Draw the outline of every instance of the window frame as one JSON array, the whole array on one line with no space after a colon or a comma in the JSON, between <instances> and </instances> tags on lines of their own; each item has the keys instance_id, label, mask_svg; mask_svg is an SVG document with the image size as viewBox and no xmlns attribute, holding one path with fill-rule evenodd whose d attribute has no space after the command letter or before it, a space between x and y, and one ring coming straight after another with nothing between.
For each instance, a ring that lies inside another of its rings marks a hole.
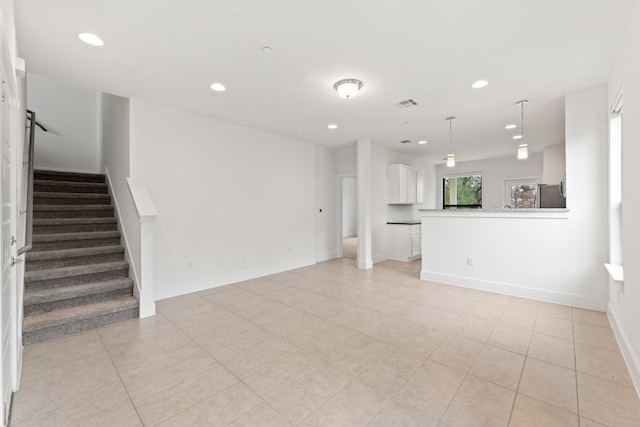
<instances>
[{"instance_id":1,"label":"window frame","mask_svg":"<svg viewBox=\"0 0 640 427\"><path fill-rule=\"evenodd\" d=\"M540 185L542 181L542 176L528 176L526 177L520 177L506 178L504 181L503 206L509 206L513 209L530 209L528 208L517 208L511 204L511 194L510 190L513 185L532 185L530 184ZM538 196L536 188L536 202ZM534 200L534 209L536 204Z\"/></svg>"}]
</instances>

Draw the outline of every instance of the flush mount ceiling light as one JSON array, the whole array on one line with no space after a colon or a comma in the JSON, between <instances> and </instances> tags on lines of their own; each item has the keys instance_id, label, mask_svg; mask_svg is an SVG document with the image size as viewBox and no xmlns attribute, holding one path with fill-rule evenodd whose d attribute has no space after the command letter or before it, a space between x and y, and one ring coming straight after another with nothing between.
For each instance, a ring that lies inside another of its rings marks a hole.
<instances>
[{"instance_id":1,"label":"flush mount ceiling light","mask_svg":"<svg viewBox=\"0 0 640 427\"><path fill-rule=\"evenodd\" d=\"M337 92L339 96L343 97L348 99L354 97L359 91L362 88L363 84L360 80L354 79L344 79L339 81L334 84L334 88Z\"/></svg>"},{"instance_id":2,"label":"flush mount ceiling light","mask_svg":"<svg viewBox=\"0 0 640 427\"><path fill-rule=\"evenodd\" d=\"M226 90L226 87L222 84L217 82L210 85L211 90L218 92L222 92Z\"/></svg>"},{"instance_id":3,"label":"flush mount ceiling light","mask_svg":"<svg viewBox=\"0 0 640 427\"><path fill-rule=\"evenodd\" d=\"M515 103L521 108L521 142L518 147L517 154L517 159L528 159L528 146L524 140L524 107L528 102L528 100L522 100Z\"/></svg>"},{"instance_id":4,"label":"flush mount ceiling light","mask_svg":"<svg viewBox=\"0 0 640 427\"><path fill-rule=\"evenodd\" d=\"M418 140L418 144L422 145L427 144L428 141L424 140L420 140L419 142Z\"/></svg>"},{"instance_id":5,"label":"flush mount ceiling light","mask_svg":"<svg viewBox=\"0 0 640 427\"><path fill-rule=\"evenodd\" d=\"M478 80L472 84L472 88L476 89L485 87L488 85L488 81L484 80Z\"/></svg>"},{"instance_id":6,"label":"flush mount ceiling light","mask_svg":"<svg viewBox=\"0 0 640 427\"><path fill-rule=\"evenodd\" d=\"M448 120L450 124L450 135L449 142L450 148L449 153L447 157L447 167L454 167L455 165L455 155L453 154L452 145L452 122L455 118L454 116L450 116L445 119Z\"/></svg>"},{"instance_id":7,"label":"flush mount ceiling light","mask_svg":"<svg viewBox=\"0 0 640 427\"><path fill-rule=\"evenodd\" d=\"M100 47L104 46L104 42L100 37L95 34L86 32L82 32L84 33L78 33L77 36L80 40L87 44L92 45L90 46Z\"/></svg>"},{"instance_id":8,"label":"flush mount ceiling light","mask_svg":"<svg viewBox=\"0 0 640 427\"><path fill-rule=\"evenodd\" d=\"M510 130L515 128L518 126L515 124L509 124L505 126L505 129Z\"/></svg>"},{"instance_id":9,"label":"flush mount ceiling light","mask_svg":"<svg viewBox=\"0 0 640 427\"><path fill-rule=\"evenodd\" d=\"M330 124L326 127L328 127L328 129L334 130L338 128L338 125L336 124Z\"/></svg>"}]
</instances>

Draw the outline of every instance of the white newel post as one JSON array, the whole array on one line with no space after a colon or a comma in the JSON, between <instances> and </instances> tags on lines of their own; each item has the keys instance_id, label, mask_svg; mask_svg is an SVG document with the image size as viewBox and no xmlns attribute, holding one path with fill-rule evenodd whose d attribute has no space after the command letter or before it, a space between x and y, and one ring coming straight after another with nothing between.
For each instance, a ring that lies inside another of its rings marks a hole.
<instances>
[{"instance_id":1,"label":"white newel post","mask_svg":"<svg viewBox=\"0 0 640 427\"><path fill-rule=\"evenodd\" d=\"M157 215L155 207L146 187L143 183L128 176L127 181L137 212L140 225L140 262L138 290L140 307L140 318L143 318L155 315L154 286L153 272L154 268L153 224Z\"/></svg>"}]
</instances>

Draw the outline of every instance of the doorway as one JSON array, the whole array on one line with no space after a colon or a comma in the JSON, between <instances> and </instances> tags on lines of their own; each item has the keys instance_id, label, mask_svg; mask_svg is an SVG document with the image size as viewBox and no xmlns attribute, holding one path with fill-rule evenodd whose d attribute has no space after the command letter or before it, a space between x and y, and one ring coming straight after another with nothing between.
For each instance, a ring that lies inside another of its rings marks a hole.
<instances>
[{"instance_id":1,"label":"doorway","mask_svg":"<svg viewBox=\"0 0 640 427\"><path fill-rule=\"evenodd\" d=\"M355 174L353 174L338 177L338 203L339 207L338 212L339 217L338 226L338 244L337 253L339 258L357 259L357 249L358 245L357 228L357 180Z\"/></svg>"}]
</instances>

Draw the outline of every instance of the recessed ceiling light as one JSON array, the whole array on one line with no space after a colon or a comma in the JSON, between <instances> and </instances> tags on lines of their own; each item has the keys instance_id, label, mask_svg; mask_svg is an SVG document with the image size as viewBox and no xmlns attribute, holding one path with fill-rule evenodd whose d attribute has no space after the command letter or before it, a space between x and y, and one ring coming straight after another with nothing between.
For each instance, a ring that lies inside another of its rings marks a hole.
<instances>
[{"instance_id":1,"label":"recessed ceiling light","mask_svg":"<svg viewBox=\"0 0 640 427\"><path fill-rule=\"evenodd\" d=\"M488 81L484 80L478 80L472 84L472 88L476 89L478 88L482 88L488 85Z\"/></svg>"},{"instance_id":2,"label":"recessed ceiling light","mask_svg":"<svg viewBox=\"0 0 640 427\"><path fill-rule=\"evenodd\" d=\"M216 83L211 84L210 88L214 91L218 92L222 92L226 90L226 88L223 84L219 83L216 82Z\"/></svg>"},{"instance_id":3,"label":"recessed ceiling light","mask_svg":"<svg viewBox=\"0 0 640 427\"><path fill-rule=\"evenodd\" d=\"M522 139L522 135L516 135L512 137L512 139L517 140Z\"/></svg>"},{"instance_id":4,"label":"recessed ceiling light","mask_svg":"<svg viewBox=\"0 0 640 427\"><path fill-rule=\"evenodd\" d=\"M516 128L516 125L514 124L509 124L505 126L505 129L509 129L508 130Z\"/></svg>"},{"instance_id":5,"label":"recessed ceiling light","mask_svg":"<svg viewBox=\"0 0 640 427\"><path fill-rule=\"evenodd\" d=\"M417 142L421 145L427 144L428 141L424 140L421 140Z\"/></svg>"},{"instance_id":6,"label":"recessed ceiling light","mask_svg":"<svg viewBox=\"0 0 640 427\"><path fill-rule=\"evenodd\" d=\"M328 130L329 129L333 130L338 128L338 125L336 124L329 124L328 126Z\"/></svg>"},{"instance_id":7,"label":"recessed ceiling light","mask_svg":"<svg viewBox=\"0 0 640 427\"><path fill-rule=\"evenodd\" d=\"M92 33L81 33L77 34L77 36L80 40L87 44L92 45L90 46L101 47L105 45L104 41L98 36Z\"/></svg>"},{"instance_id":8,"label":"recessed ceiling light","mask_svg":"<svg viewBox=\"0 0 640 427\"><path fill-rule=\"evenodd\" d=\"M273 49L269 46L264 46L261 48L261 52L265 54L269 54L271 53Z\"/></svg>"}]
</instances>

